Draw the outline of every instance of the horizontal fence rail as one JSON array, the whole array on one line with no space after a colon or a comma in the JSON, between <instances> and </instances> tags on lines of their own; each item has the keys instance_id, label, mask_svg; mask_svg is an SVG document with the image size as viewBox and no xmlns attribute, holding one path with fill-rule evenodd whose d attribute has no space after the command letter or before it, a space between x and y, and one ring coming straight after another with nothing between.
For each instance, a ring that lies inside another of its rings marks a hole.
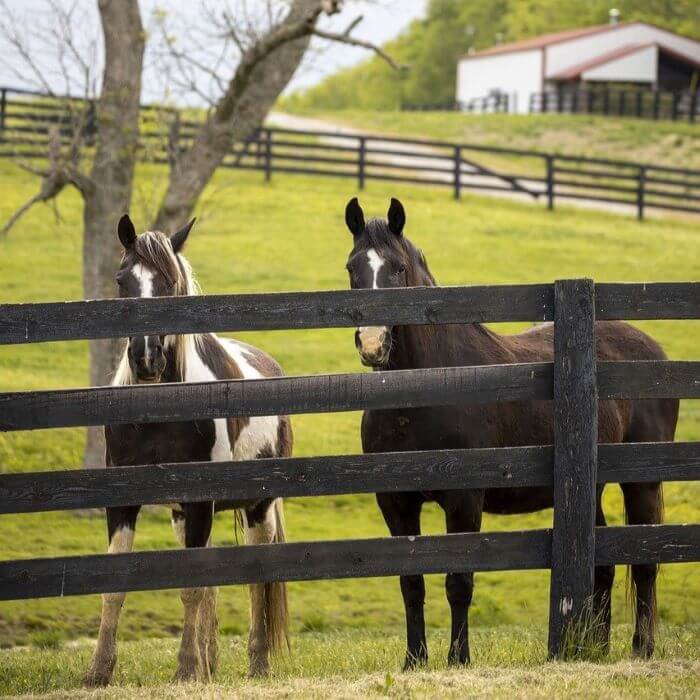
<instances>
[{"instance_id":1,"label":"horizontal fence rail","mask_svg":"<svg viewBox=\"0 0 700 700\"><path fill-rule=\"evenodd\" d=\"M160 384L0 394L0 430L10 430L129 423L173 422L190 419L235 416L259 416L404 407L414 407L547 399L552 397L551 363L527 363L523 364L405 370L398 371L219 381L215 382Z\"/></svg>"},{"instance_id":2,"label":"horizontal fence rail","mask_svg":"<svg viewBox=\"0 0 700 700\"><path fill-rule=\"evenodd\" d=\"M557 200L584 200L632 206L641 220L649 208L700 214L700 170L564 155L539 151L422 139L397 138L375 134L339 133L335 131L260 128L232 146L220 166L264 173L266 181L275 173L354 179L361 190L369 180L450 187L457 199L467 190L545 201L551 210ZM0 157L46 158L50 133L57 128L65 145L78 139L89 151L94 145L99 127L94 103L0 88ZM186 119L174 108L142 107L139 155L143 160L173 166L193 144L203 123ZM481 110L483 103L496 105L493 111L509 111L509 97L505 95L473 103ZM672 101L682 111L685 104L699 105L697 95L695 101ZM545 93L544 112L555 102Z\"/></svg>"},{"instance_id":3,"label":"horizontal fence rail","mask_svg":"<svg viewBox=\"0 0 700 700\"><path fill-rule=\"evenodd\" d=\"M361 373L232 380L209 382L141 385L27 392L0 393L0 431L113 424L171 422L193 419L352 411L356 410L480 404L552 399L552 363L543 362ZM604 362L597 364L600 399L700 398L700 361L649 361L645 362Z\"/></svg>"},{"instance_id":4,"label":"horizontal fence rail","mask_svg":"<svg viewBox=\"0 0 700 700\"><path fill-rule=\"evenodd\" d=\"M538 569L549 569L551 561L551 530L533 530L522 532L498 532L258 545L51 558L0 562L0 601L97 593L253 583L263 581L293 581L358 578L419 574ZM595 559L597 564L668 563L700 560L700 525L639 526L596 528Z\"/></svg>"},{"instance_id":5,"label":"horizontal fence rail","mask_svg":"<svg viewBox=\"0 0 700 700\"><path fill-rule=\"evenodd\" d=\"M120 337L141 334L166 334L350 327L362 325L405 325L486 322L549 321L553 319L553 285L549 284L517 285L299 292L149 298L22 304L0 304L0 344L9 344ZM596 285L596 320L700 319L700 283L601 283Z\"/></svg>"},{"instance_id":6,"label":"horizontal fence rail","mask_svg":"<svg viewBox=\"0 0 700 700\"><path fill-rule=\"evenodd\" d=\"M127 506L135 504L162 504L216 501L241 501L274 497L321 496L404 491L408 488L419 491L553 486L552 445L538 446L459 449L316 457L280 458L231 462L172 464L5 474L0 476L0 514L40 512L90 508ZM688 443L650 443L604 444L598 446L597 483L614 483L700 480L700 444Z\"/></svg>"}]
</instances>

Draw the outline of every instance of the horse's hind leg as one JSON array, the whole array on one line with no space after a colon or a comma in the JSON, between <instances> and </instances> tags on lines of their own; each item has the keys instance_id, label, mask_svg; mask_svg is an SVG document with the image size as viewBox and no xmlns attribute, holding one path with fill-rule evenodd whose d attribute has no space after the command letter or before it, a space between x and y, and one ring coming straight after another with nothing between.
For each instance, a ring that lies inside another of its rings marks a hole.
<instances>
[{"instance_id":1,"label":"horse's hind leg","mask_svg":"<svg viewBox=\"0 0 700 700\"><path fill-rule=\"evenodd\" d=\"M407 648L404 666L404 671L412 669L417 665L427 663L428 655L424 616L425 584L423 575L400 576L400 585L405 607L407 638ZM400 494L376 494L377 501L392 536L403 536L420 535L420 515L423 499L419 494L410 493Z\"/></svg>"},{"instance_id":2,"label":"horse's hind leg","mask_svg":"<svg viewBox=\"0 0 700 700\"><path fill-rule=\"evenodd\" d=\"M180 648L178 655L178 666L174 679L178 681L185 681L196 680L198 670L201 666L199 649L197 641L197 625L199 610L206 590L202 587L181 589L181 598L184 608L183 630ZM183 508L185 544L186 548L206 546L211 533L213 514L213 503L184 504Z\"/></svg>"},{"instance_id":3,"label":"horse's hind leg","mask_svg":"<svg viewBox=\"0 0 700 700\"><path fill-rule=\"evenodd\" d=\"M126 595L125 593L107 593L102 596L102 610L97 643L90 665L84 680L85 685L92 687L97 686L105 686L110 682L116 662L117 655L116 636L119 617ZM128 508L107 508L107 519L109 543L108 553L122 553L131 551L133 544L136 522L140 507Z\"/></svg>"},{"instance_id":4,"label":"horse's hind leg","mask_svg":"<svg viewBox=\"0 0 700 700\"><path fill-rule=\"evenodd\" d=\"M470 657L468 631L468 610L472 600L474 581L473 572L447 574L445 584L447 597L451 612L451 638L447 664L453 665L469 663ZM448 492L439 500L445 511L447 533L478 532L481 526L483 502L483 493L476 492Z\"/></svg>"},{"instance_id":5,"label":"horse's hind leg","mask_svg":"<svg viewBox=\"0 0 700 700\"><path fill-rule=\"evenodd\" d=\"M611 620L611 594L615 572L614 564L609 566L595 566L593 621L594 628L592 632L594 641L599 645L602 652L607 654L609 647ZM599 486L597 495L596 526L606 526L606 521L602 506L602 498L603 488Z\"/></svg>"},{"instance_id":6,"label":"horse's hind leg","mask_svg":"<svg viewBox=\"0 0 700 700\"><path fill-rule=\"evenodd\" d=\"M632 580L636 596L636 617L632 648L634 655L644 658L649 658L653 655L656 617L656 580L658 568L656 564L637 564L631 566ZM638 484L629 483L620 485L623 491L626 512L629 524L660 524L663 520L662 484L658 483L644 483Z\"/></svg>"},{"instance_id":7,"label":"horse's hind leg","mask_svg":"<svg viewBox=\"0 0 700 700\"><path fill-rule=\"evenodd\" d=\"M268 675L270 653L282 650L288 642L287 632L288 616L286 584L283 582L254 583L249 586L251 620L248 643L249 673L251 677ZM284 542L285 538L281 500L266 499L246 509L244 513L245 542L248 546Z\"/></svg>"},{"instance_id":8,"label":"horse's hind leg","mask_svg":"<svg viewBox=\"0 0 700 700\"><path fill-rule=\"evenodd\" d=\"M199 607L196 636L199 649L199 653L205 677L210 680L216 670L218 662L218 621L216 608L217 604L217 587L206 587L204 591L204 595ZM178 542L182 547L186 547L185 534L185 513L181 510L173 510L171 517L172 526ZM206 545L211 547L211 537Z\"/></svg>"}]
</instances>

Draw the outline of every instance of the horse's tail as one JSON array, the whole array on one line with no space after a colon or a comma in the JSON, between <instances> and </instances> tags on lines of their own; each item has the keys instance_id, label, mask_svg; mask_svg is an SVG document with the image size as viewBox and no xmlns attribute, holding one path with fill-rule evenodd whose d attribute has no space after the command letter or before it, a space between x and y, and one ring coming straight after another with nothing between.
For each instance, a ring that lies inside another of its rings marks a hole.
<instances>
[{"instance_id":1,"label":"horse's tail","mask_svg":"<svg viewBox=\"0 0 700 700\"><path fill-rule=\"evenodd\" d=\"M271 652L277 652L285 649L289 651L288 620L288 604L286 582L272 582L265 584L265 613L267 641ZM283 504L282 498L277 498L272 506L275 526L275 532L272 543L286 543L286 537Z\"/></svg>"}]
</instances>

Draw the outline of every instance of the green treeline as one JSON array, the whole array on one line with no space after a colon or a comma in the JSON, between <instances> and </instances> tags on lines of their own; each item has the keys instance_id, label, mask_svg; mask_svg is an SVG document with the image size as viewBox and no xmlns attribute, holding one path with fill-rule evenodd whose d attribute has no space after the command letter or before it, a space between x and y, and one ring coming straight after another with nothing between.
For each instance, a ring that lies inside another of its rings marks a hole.
<instances>
[{"instance_id":1,"label":"green treeline","mask_svg":"<svg viewBox=\"0 0 700 700\"><path fill-rule=\"evenodd\" d=\"M358 109L393 110L405 106L437 106L450 104L454 99L457 60L471 47L479 50L493 45L566 29L607 23L609 10L614 6L620 10L622 21L640 20L647 21L694 38L700 38L700 3L696 0L588 0L581 2L554 0L429 0L427 15L424 20L414 22L398 37L384 47L398 62L409 67L398 73L377 57L373 57L354 67L343 70L314 87L286 98L285 106L292 109Z\"/></svg>"}]
</instances>

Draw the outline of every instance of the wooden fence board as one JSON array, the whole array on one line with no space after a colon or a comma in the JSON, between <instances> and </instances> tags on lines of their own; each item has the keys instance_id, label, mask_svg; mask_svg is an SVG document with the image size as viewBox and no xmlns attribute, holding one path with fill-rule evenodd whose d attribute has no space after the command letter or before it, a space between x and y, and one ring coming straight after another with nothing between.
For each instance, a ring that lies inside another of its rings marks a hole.
<instances>
[{"instance_id":1,"label":"wooden fence board","mask_svg":"<svg viewBox=\"0 0 700 700\"><path fill-rule=\"evenodd\" d=\"M0 600L10 600L95 593L236 584L282 580L291 581L375 577L427 573L548 568L550 561L550 532L545 529L523 532L472 533L436 536L403 537L206 548L51 558L0 562Z\"/></svg>"},{"instance_id":2,"label":"wooden fence board","mask_svg":"<svg viewBox=\"0 0 700 700\"><path fill-rule=\"evenodd\" d=\"M684 563L700 561L700 524L690 525L641 525L617 527L596 528L596 563L602 565L616 564L663 563Z\"/></svg>"},{"instance_id":3,"label":"wooden fence board","mask_svg":"<svg viewBox=\"0 0 700 700\"><path fill-rule=\"evenodd\" d=\"M371 408L410 407L441 405L475 404L552 398L552 363L526 363L522 364L423 369L350 374L341 374L195 383L158 384L0 394L0 430L13 430L125 423L173 422L196 418L213 418L239 415L254 416L359 410Z\"/></svg>"},{"instance_id":4,"label":"wooden fence board","mask_svg":"<svg viewBox=\"0 0 700 700\"><path fill-rule=\"evenodd\" d=\"M280 458L233 462L170 464L5 474L0 475L0 514L22 513L142 504L255 499L273 496L284 497L337 495L355 493L398 492L408 489L425 490L552 486L552 446L406 452L322 457ZM642 443L598 445L598 483L613 483L700 480L700 443Z\"/></svg>"},{"instance_id":5,"label":"wooden fence board","mask_svg":"<svg viewBox=\"0 0 700 700\"><path fill-rule=\"evenodd\" d=\"M552 285L532 285L453 287L427 287L407 289L354 290L150 298L0 305L0 344L8 344L130 336L135 335L264 330L290 330L368 325L390 325L515 321L552 320Z\"/></svg>"},{"instance_id":6,"label":"wooden fence board","mask_svg":"<svg viewBox=\"0 0 700 700\"><path fill-rule=\"evenodd\" d=\"M629 361L627 362L599 362L597 366L597 376L600 400L614 398L628 399L681 398L700 398L700 361Z\"/></svg>"},{"instance_id":7,"label":"wooden fence board","mask_svg":"<svg viewBox=\"0 0 700 700\"><path fill-rule=\"evenodd\" d=\"M289 330L367 325L390 325L553 320L553 285L521 285L330 291L128 299L0 305L0 344L10 344L154 334L262 330ZM596 284L596 313L599 320L628 319L700 319L700 283L650 283L646 284Z\"/></svg>"},{"instance_id":8,"label":"wooden fence board","mask_svg":"<svg viewBox=\"0 0 700 700\"><path fill-rule=\"evenodd\" d=\"M561 280L555 283L554 366L554 405L555 423L553 500L554 504L549 629L549 654L554 657L563 653L567 630L585 611L585 607L593 593L595 560L595 534L598 407L596 378L594 294L593 280Z\"/></svg>"}]
</instances>

